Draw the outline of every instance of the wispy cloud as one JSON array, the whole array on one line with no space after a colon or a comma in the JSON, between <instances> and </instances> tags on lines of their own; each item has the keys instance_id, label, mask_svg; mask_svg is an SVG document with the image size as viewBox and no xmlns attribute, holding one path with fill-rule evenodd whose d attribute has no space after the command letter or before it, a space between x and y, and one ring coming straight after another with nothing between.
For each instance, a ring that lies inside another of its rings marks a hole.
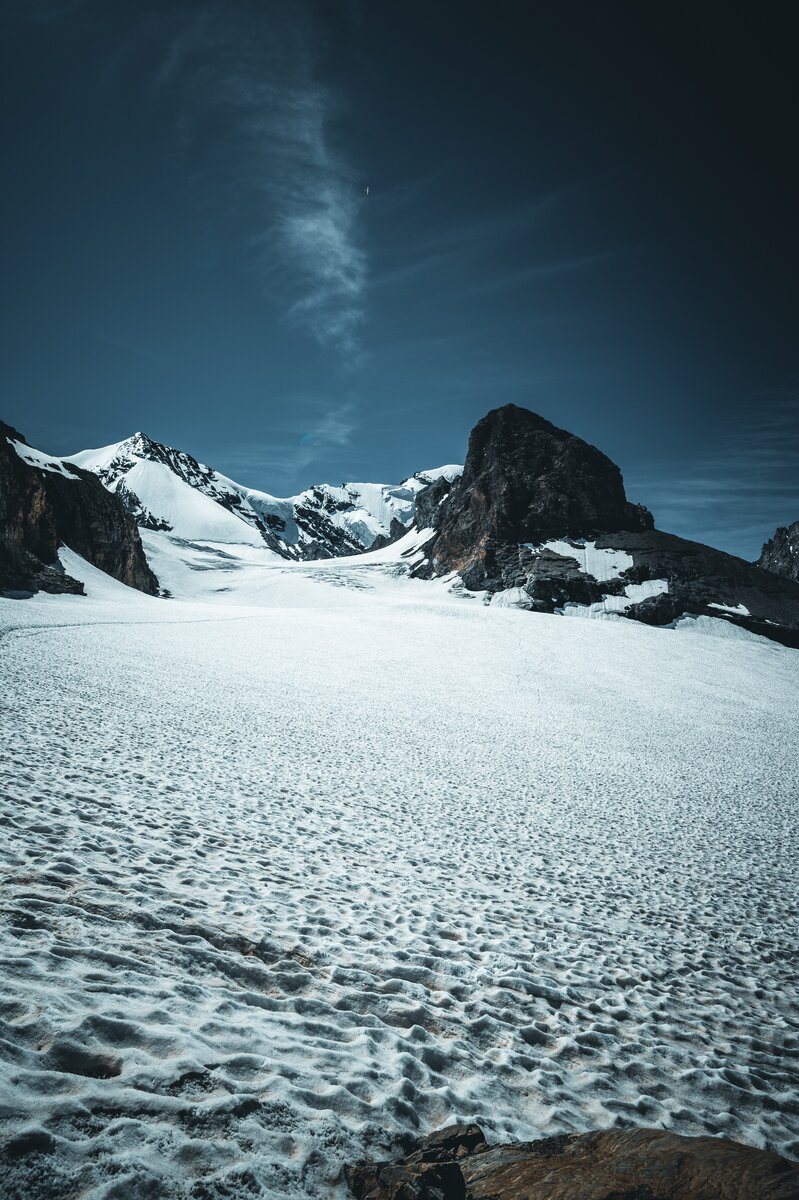
<instances>
[{"instance_id":1,"label":"wispy cloud","mask_svg":"<svg viewBox=\"0 0 799 1200\"><path fill-rule=\"evenodd\" d=\"M374 277L375 286L386 288L428 271L450 264L468 262L477 257L496 253L497 247L513 243L522 235L536 229L559 204L575 190L571 186L546 193L529 203L487 213L478 217L437 228L433 233L420 234L415 230L412 242L384 246L384 254L393 261L401 260L400 265L389 266Z\"/></svg>"},{"instance_id":2,"label":"wispy cloud","mask_svg":"<svg viewBox=\"0 0 799 1200\"><path fill-rule=\"evenodd\" d=\"M291 403L292 417L264 444L252 443L227 453L225 460L227 470L241 472L252 486L268 490L286 486L304 488L312 481L297 479L298 473L315 462L323 463L328 472L342 462L353 463L352 437L358 427L359 403L354 398L332 407L315 404Z\"/></svg>"},{"instance_id":3,"label":"wispy cloud","mask_svg":"<svg viewBox=\"0 0 799 1200\"><path fill-rule=\"evenodd\" d=\"M361 335L367 297L367 259L360 243L358 224L363 198L355 169L335 139L335 124L341 113L340 99L319 76L315 36L310 12L301 1L270 3L259 18L252 6L215 1L196 11L172 43L162 67L159 85L177 90L181 103L180 126L184 139L205 158L201 174L207 187L225 198L248 229L246 252L263 290L292 323L307 330L321 345L334 349L345 366L357 366L363 358Z\"/></svg>"},{"instance_id":4,"label":"wispy cloud","mask_svg":"<svg viewBox=\"0 0 799 1200\"><path fill-rule=\"evenodd\" d=\"M539 280L570 275L612 262L635 251L636 247L623 247L595 253L553 260L510 269L496 274L490 278L475 284L470 290L475 293L485 293L496 292L517 287L522 287Z\"/></svg>"},{"instance_id":5,"label":"wispy cloud","mask_svg":"<svg viewBox=\"0 0 799 1200\"><path fill-rule=\"evenodd\" d=\"M799 517L799 479L795 468L799 457L799 393L772 392L753 398L751 412L738 422L730 412L725 419L735 425L720 429L717 443L669 464L654 461L625 477L629 496L643 501L653 510L659 527L719 546L748 558L756 557L764 540L772 535L777 524L788 524Z\"/></svg>"}]
</instances>

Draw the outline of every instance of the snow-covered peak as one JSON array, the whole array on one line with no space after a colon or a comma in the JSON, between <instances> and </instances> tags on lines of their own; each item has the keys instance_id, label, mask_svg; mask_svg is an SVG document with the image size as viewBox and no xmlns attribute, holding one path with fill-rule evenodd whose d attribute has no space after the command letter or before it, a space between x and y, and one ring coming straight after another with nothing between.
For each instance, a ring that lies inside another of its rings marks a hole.
<instances>
[{"instance_id":1,"label":"snow-covered peak","mask_svg":"<svg viewBox=\"0 0 799 1200\"><path fill-rule=\"evenodd\" d=\"M461 476L464 468L462 464L447 464L439 467L423 471L417 472L415 478L425 483L425 485L435 482L440 478L444 478L451 483Z\"/></svg>"}]
</instances>

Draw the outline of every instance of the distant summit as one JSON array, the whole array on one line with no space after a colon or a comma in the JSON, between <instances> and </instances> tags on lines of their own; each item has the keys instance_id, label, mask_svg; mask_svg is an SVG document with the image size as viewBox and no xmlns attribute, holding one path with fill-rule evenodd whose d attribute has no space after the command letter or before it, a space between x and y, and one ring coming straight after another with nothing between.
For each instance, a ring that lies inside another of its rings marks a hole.
<instances>
[{"instance_id":1,"label":"distant summit","mask_svg":"<svg viewBox=\"0 0 799 1200\"><path fill-rule=\"evenodd\" d=\"M773 537L764 544L756 565L788 579L799 582L799 519L787 527L778 527Z\"/></svg>"},{"instance_id":2,"label":"distant summit","mask_svg":"<svg viewBox=\"0 0 799 1200\"><path fill-rule=\"evenodd\" d=\"M169 533L180 539L265 546L282 558L305 560L352 555L390 542L405 533L414 521L416 495L440 476L451 482L462 468L452 465L418 473L398 485L371 483L318 484L297 495L283 499L236 483L185 452L156 442L141 431L131 437L100 449L82 451L70 457L77 465L96 474L108 490L116 494L142 529Z\"/></svg>"}]
</instances>

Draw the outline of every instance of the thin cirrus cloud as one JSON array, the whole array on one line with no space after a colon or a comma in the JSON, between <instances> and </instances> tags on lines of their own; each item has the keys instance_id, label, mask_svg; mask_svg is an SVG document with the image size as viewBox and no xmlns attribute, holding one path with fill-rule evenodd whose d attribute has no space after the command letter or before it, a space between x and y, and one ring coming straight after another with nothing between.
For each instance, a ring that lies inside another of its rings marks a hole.
<instances>
[{"instance_id":1,"label":"thin cirrus cloud","mask_svg":"<svg viewBox=\"0 0 799 1200\"><path fill-rule=\"evenodd\" d=\"M335 352L344 367L357 367L363 360L361 333L366 313L367 258L359 242L358 222L363 200L354 169L334 140L333 126L340 113L339 99L318 76L311 12L298 0L291 4L273 4L259 21L240 5L212 3L192 15L173 42L158 79L162 88L176 89L180 99L180 131L186 143L202 159L198 172L201 183L240 215L249 230L246 247L250 265L264 292L280 301L286 319ZM207 128L216 130L209 143Z\"/></svg>"},{"instance_id":2,"label":"thin cirrus cloud","mask_svg":"<svg viewBox=\"0 0 799 1200\"><path fill-rule=\"evenodd\" d=\"M627 492L653 509L658 527L722 547L751 560L756 557L763 542L772 536L777 525L786 525L799 518L799 487L796 476L796 463L799 456L799 397L791 393L769 393L753 399L753 411L736 429L721 431L717 442L700 454L668 465L653 463L639 471L635 477L626 477Z\"/></svg>"},{"instance_id":3,"label":"thin cirrus cloud","mask_svg":"<svg viewBox=\"0 0 799 1200\"><path fill-rule=\"evenodd\" d=\"M225 470L243 473L251 485L267 491L298 486L297 474L316 460L323 458L327 467L353 460L351 442L358 425L358 402L353 398L338 405L326 408L320 405L292 405L293 410L305 409L305 416L301 421L297 418L275 431L269 442L264 444L250 444L245 448L232 449L225 457ZM309 486L305 481L300 486Z\"/></svg>"}]
</instances>

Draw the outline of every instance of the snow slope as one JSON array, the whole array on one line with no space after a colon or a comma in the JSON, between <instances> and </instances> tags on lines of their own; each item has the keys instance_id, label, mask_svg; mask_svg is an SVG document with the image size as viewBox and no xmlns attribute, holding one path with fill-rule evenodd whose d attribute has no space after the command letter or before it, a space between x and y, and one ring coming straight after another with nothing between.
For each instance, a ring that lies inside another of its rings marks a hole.
<instances>
[{"instance_id":1,"label":"snow slope","mask_svg":"<svg viewBox=\"0 0 799 1200\"><path fill-rule=\"evenodd\" d=\"M201 463L188 454L156 442L140 432L121 442L72 455L70 461L99 475L106 487L118 493L143 528L167 531L180 539L267 546L281 557L299 559L337 556L368 550L379 535L390 535L393 520L409 527L415 516L415 496L422 487L443 475L452 481L463 468L452 465L421 472L400 484L345 483L338 487L327 484L316 485L295 496L282 499L241 485Z\"/></svg>"},{"instance_id":2,"label":"snow slope","mask_svg":"<svg viewBox=\"0 0 799 1200\"><path fill-rule=\"evenodd\" d=\"M53 457L30 446L25 443L9 437L9 442L17 455L29 465L50 472L62 475L67 478L74 479L78 478L74 473L70 471L65 461Z\"/></svg>"},{"instance_id":3,"label":"snow slope","mask_svg":"<svg viewBox=\"0 0 799 1200\"><path fill-rule=\"evenodd\" d=\"M79 1195L86 1198L344 1197L341 1163L389 1151L392 1139L457 1119L478 1119L495 1138L526 1137L619 1124L716 1133L799 1155L795 880L799 655L772 644L684 636L627 622L561 620L457 597L446 583L403 579L424 538L415 533L376 553L320 563L289 563L254 545L187 544L164 531L143 531L187 600L145 598L62 552L68 572L86 580L88 596L0 600L2 877L0 1032L0 1170L8 1196Z\"/></svg>"}]
</instances>

